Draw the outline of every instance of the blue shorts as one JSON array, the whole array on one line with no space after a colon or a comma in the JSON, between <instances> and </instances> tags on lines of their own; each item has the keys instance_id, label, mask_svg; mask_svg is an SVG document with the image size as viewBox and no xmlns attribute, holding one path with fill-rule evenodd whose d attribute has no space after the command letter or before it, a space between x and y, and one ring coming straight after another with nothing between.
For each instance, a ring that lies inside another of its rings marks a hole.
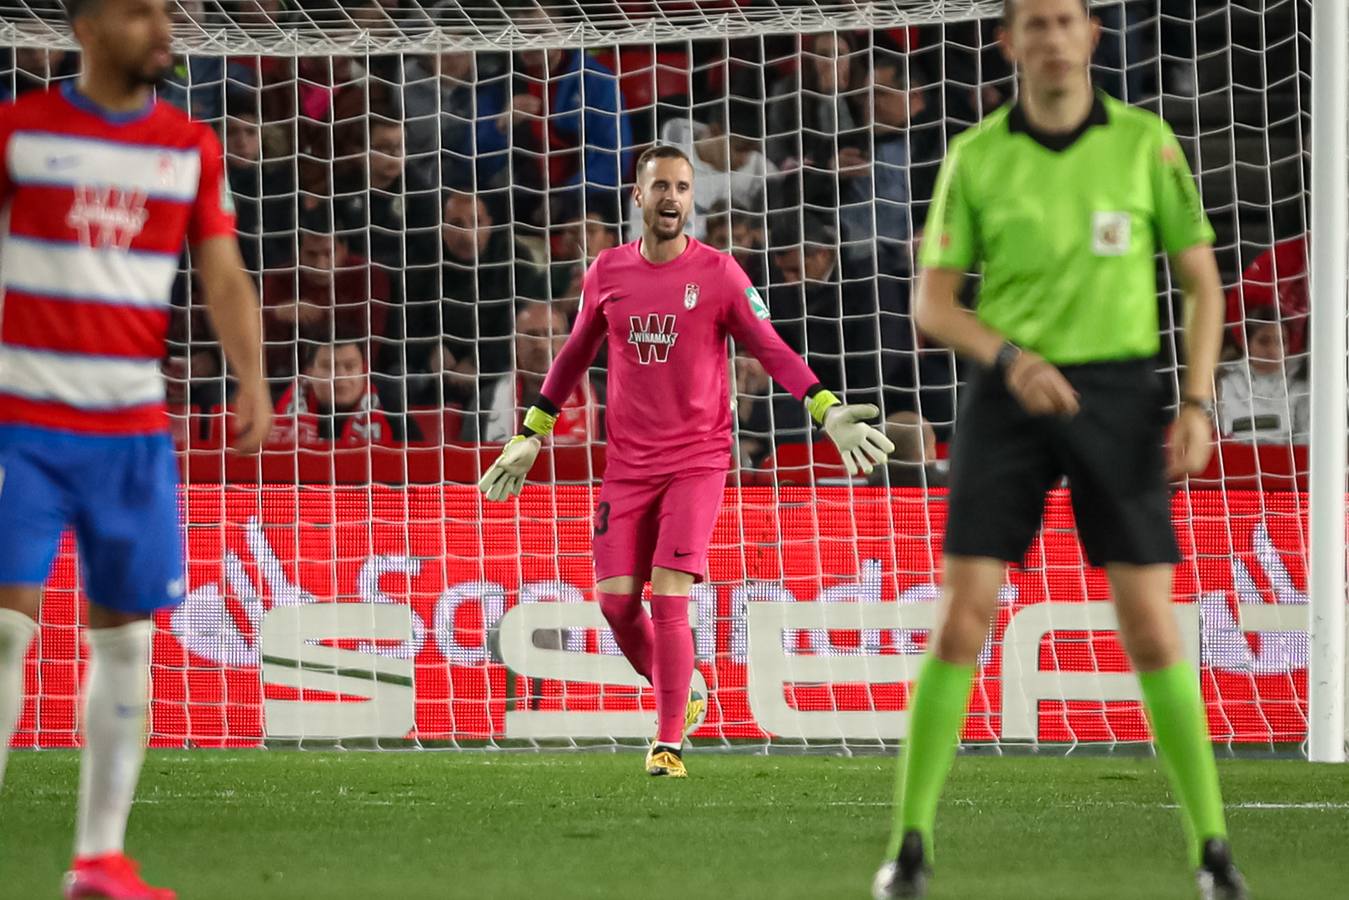
<instances>
[{"instance_id":1,"label":"blue shorts","mask_svg":"<svg viewBox=\"0 0 1349 900\"><path fill-rule=\"evenodd\" d=\"M89 436L36 427L0 425L0 585L42 585L47 579L65 527L73 527L81 560L85 594L97 605L127 613L146 613L177 604L183 600L185 583L178 500L178 472L169 435Z\"/></svg>"}]
</instances>

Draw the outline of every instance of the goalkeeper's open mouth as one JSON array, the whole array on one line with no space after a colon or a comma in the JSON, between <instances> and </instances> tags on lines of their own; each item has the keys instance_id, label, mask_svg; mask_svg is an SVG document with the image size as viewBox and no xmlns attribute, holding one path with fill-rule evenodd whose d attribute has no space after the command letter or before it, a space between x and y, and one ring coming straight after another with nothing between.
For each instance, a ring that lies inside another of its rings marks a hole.
<instances>
[{"instance_id":1,"label":"goalkeeper's open mouth","mask_svg":"<svg viewBox=\"0 0 1349 900\"><path fill-rule=\"evenodd\" d=\"M680 211L677 207L663 208L658 213L659 218L671 224L678 224L680 217Z\"/></svg>"}]
</instances>

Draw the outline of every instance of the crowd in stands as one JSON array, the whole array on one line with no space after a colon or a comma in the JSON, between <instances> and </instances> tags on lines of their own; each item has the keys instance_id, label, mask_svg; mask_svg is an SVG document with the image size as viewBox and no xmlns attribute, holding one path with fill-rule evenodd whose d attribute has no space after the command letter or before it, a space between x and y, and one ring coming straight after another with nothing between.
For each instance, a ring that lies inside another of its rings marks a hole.
<instances>
[{"instance_id":1,"label":"crowd in stands","mask_svg":"<svg viewBox=\"0 0 1349 900\"><path fill-rule=\"evenodd\" d=\"M1010 95L1012 75L994 53L955 55L941 51L938 33L915 29L677 43L658 47L323 57L181 58L160 95L220 129L241 247L262 296L267 372L277 405L276 445L499 441L515 433L576 313L585 266L601 251L635 237L641 225L630 199L634 159L655 140L686 150L696 171L692 235L733 255L767 299L774 324L823 380L852 401L876 402L886 410L895 441L914 448L912 463L931 463L954 423L959 366L947 350L923 344L908 316L914 261L938 165L948 138ZM1290 299L1300 282L1286 247L1252 268L1235 294L1229 358L1220 377L1221 431L1245 441L1305 440L1306 381L1300 364L1307 306ZM203 413L184 437L196 438L229 403L230 382L185 258L172 331L171 402ZM773 387L754 359L736 357L734 378L741 464L759 466L784 442L811 438L803 408ZM558 419L558 442L603 440L603 357ZM19 94L75 73L79 60L61 51L14 50L9 89ZM264 0L236 10L182 3L185 17L284 15L284 3ZM347 12L378 17L401 0L365 0ZM546 14L532 5L519 12L523 21ZM412 410L441 410L433 420Z\"/></svg>"}]
</instances>

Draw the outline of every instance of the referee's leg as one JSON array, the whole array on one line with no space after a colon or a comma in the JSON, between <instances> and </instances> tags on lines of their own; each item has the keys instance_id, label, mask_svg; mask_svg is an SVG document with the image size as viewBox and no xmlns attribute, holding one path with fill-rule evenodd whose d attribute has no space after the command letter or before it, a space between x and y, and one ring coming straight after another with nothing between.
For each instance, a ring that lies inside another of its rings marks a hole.
<instances>
[{"instance_id":1,"label":"referee's leg","mask_svg":"<svg viewBox=\"0 0 1349 900\"><path fill-rule=\"evenodd\" d=\"M998 592L1005 578L1006 562L995 557L951 556L945 557L943 592L933 647L918 680L910 707L909 735L896 791L897 818L888 855L892 859L898 855L906 835L917 832L930 853L938 799L955 755L958 735L965 717L974 668L996 610Z\"/></svg>"},{"instance_id":2,"label":"referee's leg","mask_svg":"<svg viewBox=\"0 0 1349 900\"><path fill-rule=\"evenodd\" d=\"M965 718L975 664L990 627L1008 561L1021 561L1039 528L1045 493L1059 473L1046 425L1025 413L997 377L983 372L974 378L958 415L960 426L953 451L944 550L943 598L930 653L919 676L909 708L909 730L896 783L896 813L888 857L906 880L930 849L938 799L955 754L959 733ZM880 880L891 876L883 869ZM878 889L883 897L893 892Z\"/></svg>"},{"instance_id":3,"label":"referee's leg","mask_svg":"<svg viewBox=\"0 0 1349 900\"><path fill-rule=\"evenodd\" d=\"M1173 566L1166 564L1142 565L1111 563L1105 567L1115 598L1121 641L1140 680L1158 753L1163 759L1181 807L1193 866L1206 865L1205 854L1210 841L1226 844L1227 832L1215 762L1196 670L1184 657L1179 628L1173 614L1172 585Z\"/></svg>"},{"instance_id":4,"label":"referee's leg","mask_svg":"<svg viewBox=\"0 0 1349 900\"><path fill-rule=\"evenodd\" d=\"M909 732L899 765L896 785L894 822L885 861L873 882L873 897L924 896L936 813L940 794L954 759L960 729L965 718L975 664L996 610L998 592L1005 577L1006 561L997 557L948 554L944 559L943 591L938 620L929 655L917 680L909 706Z\"/></svg>"},{"instance_id":5,"label":"referee's leg","mask_svg":"<svg viewBox=\"0 0 1349 900\"><path fill-rule=\"evenodd\" d=\"M1147 364L1085 368L1074 383L1083 396L1082 410L1064 430L1066 468L1070 481L1079 533L1091 563L1105 567L1115 597L1121 640L1139 677L1156 747L1179 803L1203 897L1244 897L1240 876L1232 866L1215 763L1196 669L1185 657L1173 609L1172 580L1174 563L1179 559L1171 521L1171 503L1165 476L1164 445L1165 410Z\"/></svg>"}]
</instances>

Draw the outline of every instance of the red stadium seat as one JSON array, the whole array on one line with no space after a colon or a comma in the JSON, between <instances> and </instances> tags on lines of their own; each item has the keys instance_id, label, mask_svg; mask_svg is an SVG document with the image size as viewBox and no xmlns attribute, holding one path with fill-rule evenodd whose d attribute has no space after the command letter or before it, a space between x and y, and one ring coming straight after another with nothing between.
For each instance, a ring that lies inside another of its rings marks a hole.
<instances>
[{"instance_id":1,"label":"red stadium seat","mask_svg":"<svg viewBox=\"0 0 1349 900\"><path fill-rule=\"evenodd\" d=\"M429 407L409 409L407 415L410 421L415 423L420 433L420 439L415 444L429 446L440 446L445 443L457 441L462 428L463 418L463 410L456 408Z\"/></svg>"},{"instance_id":2,"label":"red stadium seat","mask_svg":"<svg viewBox=\"0 0 1349 900\"><path fill-rule=\"evenodd\" d=\"M1308 463L1308 447L1300 445L1291 446L1281 444L1259 445L1225 440L1219 442L1218 448L1205 471L1191 479L1191 488L1223 488L1228 490L1305 491L1307 487Z\"/></svg>"},{"instance_id":3,"label":"red stadium seat","mask_svg":"<svg viewBox=\"0 0 1349 900\"><path fill-rule=\"evenodd\" d=\"M832 442L826 439L813 444L801 443L788 443L779 445L772 456L760 467L771 475L775 475L779 484L807 484L824 479L846 478L847 474L837 449Z\"/></svg>"}]
</instances>

